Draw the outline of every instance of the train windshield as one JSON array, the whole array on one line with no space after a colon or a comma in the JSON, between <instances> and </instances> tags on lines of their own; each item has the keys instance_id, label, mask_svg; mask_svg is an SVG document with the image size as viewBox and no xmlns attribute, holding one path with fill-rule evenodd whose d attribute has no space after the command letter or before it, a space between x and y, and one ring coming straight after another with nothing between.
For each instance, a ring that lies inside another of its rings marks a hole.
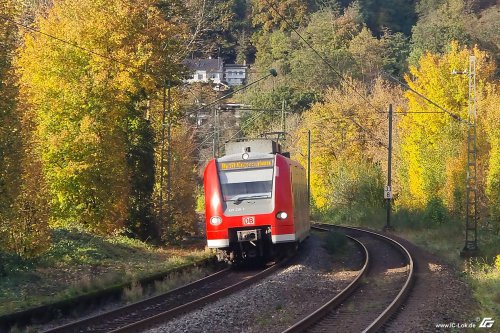
<instances>
[{"instance_id":1,"label":"train windshield","mask_svg":"<svg viewBox=\"0 0 500 333\"><path fill-rule=\"evenodd\" d=\"M273 168L257 168L259 169L228 170L220 171L219 175L223 196L225 201L240 201L250 199L263 199L272 197L273 175Z\"/></svg>"}]
</instances>

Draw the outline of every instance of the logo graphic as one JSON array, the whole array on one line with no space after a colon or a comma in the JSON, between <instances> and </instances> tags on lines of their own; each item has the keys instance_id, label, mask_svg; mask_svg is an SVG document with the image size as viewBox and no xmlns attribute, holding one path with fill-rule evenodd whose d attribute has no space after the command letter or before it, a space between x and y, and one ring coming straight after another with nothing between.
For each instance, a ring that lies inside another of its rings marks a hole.
<instances>
[{"instance_id":1,"label":"logo graphic","mask_svg":"<svg viewBox=\"0 0 500 333\"><path fill-rule=\"evenodd\" d=\"M495 321L491 318L489 317L485 317L481 322L479 326L481 328L491 328L493 325Z\"/></svg>"},{"instance_id":2,"label":"logo graphic","mask_svg":"<svg viewBox=\"0 0 500 333\"><path fill-rule=\"evenodd\" d=\"M253 217L243 217L242 219L243 225L254 225L255 223L255 218Z\"/></svg>"}]
</instances>

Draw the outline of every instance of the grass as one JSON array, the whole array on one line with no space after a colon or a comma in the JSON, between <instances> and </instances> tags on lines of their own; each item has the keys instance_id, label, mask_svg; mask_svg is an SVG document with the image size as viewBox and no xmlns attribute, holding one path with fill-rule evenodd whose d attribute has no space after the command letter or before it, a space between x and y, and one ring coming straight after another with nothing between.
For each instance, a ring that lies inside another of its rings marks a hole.
<instances>
[{"instance_id":1,"label":"grass","mask_svg":"<svg viewBox=\"0 0 500 333\"><path fill-rule=\"evenodd\" d=\"M500 266L495 267L485 263L480 263L479 261L472 264L468 271L467 277L473 288L475 297L480 303L482 307L481 317L485 317L500 318ZM499 254L497 258L500 258Z\"/></svg>"},{"instance_id":2,"label":"grass","mask_svg":"<svg viewBox=\"0 0 500 333\"><path fill-rule=\"evenodd\" d=\"M155 248L145 243L118 235L114 235L107 237L99 237L73 230L58 229L53 231L53 244L48 251L38 258L31 260L23 260L0 253L3 268L0 274L0 316L25 309L70 298L109 287L140 280L141 278L167 271L180 266L197 262L211 256L209 252L201 249L163 248ZM132 298L136 297L138 286L130 288L126 297Z\"/></svg>"},{"instance_id":3,"label":"grass","mask_svg":"<svg viewBox=\"0 0 500 333\"><path fill-rule=\"evenodd\" d=\"M421 212L413 212L401 211L393 214L391 223L395 228L396 234L411 241L443 259L454 267L472 288L475 299L481 304L480 315L484 317L500 318L500 235L496 235L486 228L479 228L478 235L480 253L479 257L471 259L460 258L460 252L465 244L464 222L447 216L445 221L438 223L429 219L429 214ZM366 227L381 230L386 222L386 213L383 209L367 211L359 206L350 218L345 218L345 211L340 214L321 214L318 219L327 223L332 220L341 223Z\"/></svg>"},{"instance_id":4,"label":"grass","mask_svg":"<svg viewBox=\"0 0 500 333\"><path fill-rule=\"evenodd\" d=\"M208 272L214 272L209 268L204 268L196 267L188 271L175 272L167 276L161 280L154 281L154 284L152 288L147 290L143 288L141 284L135 281L128 287L123 290L122 300L128 303L131 303L137 301L146 297L150 297L158 294L167 292L174 289L206 276Z\"/></svg>"}]
</instances>

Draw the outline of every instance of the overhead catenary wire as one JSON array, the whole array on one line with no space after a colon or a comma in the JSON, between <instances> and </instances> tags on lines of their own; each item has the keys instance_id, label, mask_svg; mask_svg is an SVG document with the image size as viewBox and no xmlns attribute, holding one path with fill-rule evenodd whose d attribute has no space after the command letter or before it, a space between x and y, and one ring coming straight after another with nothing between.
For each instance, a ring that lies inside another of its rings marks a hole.
<instances>
[{"instance_id":1,"label":"overhead catenary wire","mask_svg":"<svg viewBox=\"0 0 500 333\"><path fill-rule=\"evenodd\" d=\"M341 80L347 83L349 87L377 112L382 113L388 113L385 111L381 111L370 103L363 94L357 91L353 85L338 71L329 63L327 59L320 54L295 28L275 7L269 0L265 0L266 2L271 8L298 36L330 69L337 75L339 76ZM432 105L438 108L449 115L454 119L464 123L469 123L462 118L458 115L444 108L427 97L419 92L413 89L393 76L387 73L381 72L383 73L392 80L401 85L425 100Z\"/></svg>"},{"instance_id":2,"label":"overhead catenary wire","mask_svg":"<svg viewBox=\"0 0 500 333\"><path fill-rule=\"evenodd\" d=\"M246 128L255 120L262 115L260 113L256 113L256 114L249 118L246 122L246 124L242 125L240 129L232 136L227 140L225 141L227 142L237 137L237 135L243 131ZM193 149L193 151L200 150L204 144L208 142L211 139L215 137L215 133L211 133L199 144Z\"/></svg>"},{"instance_id":3,"label":"overhead catenary wire","mask_svg":"<svg viewBox=\"0 0 500 333\"><path fill-rule=\"evenodd\" d=\"M327 66L331 71L335 74L344 82L359 96L371 107L378 113L383 113L385 112L380 110L376 107L361 93L353 86L351 82L347 79L318 51L311 45L283 15L277 10L273 4L271 4L269 0L265 0L266 2L271 8L290 28L294 32Z\"/></svg>"},{"instance_id":4,"label":"overhead catenary wire","mask_svg":"<svg viewBox=\"0 0 500 333\"><path fill-rule=\"evenodd\" d=\"M261 113L256 113L248 119L247 119L245 124L241 126L241 128L227 140L225 141L228 142L234 139L255 120L261 116ZM192 151L200 150L206 142L207 143L210 139L214 138L215 134L211 133L199 144L195 147Z\"/></svg>"},{"instance_id":5,"label":"overhead catenary wire","mask_svg":"<svg viewBox=\"0 0 500 333\"><path fill-rule=\"evenodd\" d=\"M388 73L384 72L382 72L383 74L395 82L399 84L412 92L432 105L436 107L442 111L442 112L447 114L457 121L462 122L468 124L468 121L465 120L458 115L446 109L433 101L424 95L410 87L409 85L403 82L392 75ZM433 113L431 112L412 112L415 113Z\"/></svg>"},{"instance_id":6,"label":"overhead catenary wire","mask_svg":"<svg viewBox=\"0 0 500 333\"><path fill-rule=\"evenodd\" d=\"M271 76L275 77L278 75L277 74L276 70L272 69L270 70L269 70L268 74L250 83L232 91L227 94L220 97L212 101L205 105L204 105L184 116L185 117L191 114L195 114L201 111L214 105L230 96L251 86Z\"/></svg>"},{"instance_id":7,"label":"overhead catenary wire","mask_svg":"<svg viewBox=\"0 0 500 333\"><path fill-rule=\"evenodd\" d=\"M381 111L376 107L361 93L353 86L351 82L347 79L324 57L310 44L276 8L267 0L266 1L271 8L297 35L317 56L325 63L330 70L334 73L344 82L373 109L376 113L386 113L385 111ZM352 122L359 128L374 138L376 137L372 132L366 129L358 123L351 119ZM382 144L382 146L387 147L386 145Z\"/></svg>"},{"instance_id":8,"label":"overhead catenary wire","mask_svg":"<svg viewBox=\"0 0 500 333\"><path fill-rule=\"evenodd\" d=\"M267 72L268 74L250 83L232 91L204 105L193 111L186 114L179 118L179 120L187 117L193 114L196 114L201 111L212 106L234 94L258 83L271 76L276 77L277 73L275 69L271 69ZM215 133L211 133L199 144L191 151L193 152L200 149L210 139L215 137ZM258 113L252 117L251 122L262 114ZM243 126L237 133L236 135L240 133L244 128Z\"/></svg>"},{"instance_id":9,"label":"overhead catenary wire","mask_svg":"<svg viewBox=\"0 0 500 333\"><path fill-rule=\"evenodd\" d=\"M73 47L102 58L121 65L129 69L133 69L139 71L144 72L147 74L151 74L153 73L145 72L142 68L131 65L132 64L121 61L113 57L105 55L101 53L81 46L74 42L66 40L48 33L44 32L40 30L25 24L4 16L5 15L0 15L0 19L2 19L10 22L25 29L26 30L34 32L59 42Z\"/></svg>"},{"instance_id":10,"label":"overhead catenary wire","mask_svg":"<svg viewBox=\"0 0 500 333\"><path fill-rule=\"evenodd\" d=\"M132 70L140 73L151 76L153 78L158 79L158 75L151 71L146 70L143 68L136 66L131 63L120 60L113 57L82 46L77 43L73 41L69 41L57 36L42 31L33 27L10 18L0 14L0 19L10 22L24 29L41 35L58 42L75 48L109 61L118 64L122 66L125 71L132 72ZM162 78L160 79L163 81L166 79Z\"/></svg>"}]
</instances>

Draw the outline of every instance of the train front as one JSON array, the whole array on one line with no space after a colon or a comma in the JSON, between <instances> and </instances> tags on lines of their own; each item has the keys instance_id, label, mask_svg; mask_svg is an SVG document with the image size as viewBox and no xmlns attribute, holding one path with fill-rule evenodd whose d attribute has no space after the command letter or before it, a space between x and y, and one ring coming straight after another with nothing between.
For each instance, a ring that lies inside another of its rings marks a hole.
<instances>
[{"instance_id":1,"label":"train front","mask_svg":"<svg viewBox=\"0 0 500 333\"><path fill-rule=\"evenodd\" d=\"M295 242L293 220L290 179L287 158L279 154L252 152L248 147L245 152L232 154L210 161L205 170L204 180L205 196L207 239L207 247L217 249L218 260L232 262L247 261L253 258L268 258L273 256L277 243Z\"/></svg>"}]
</instances>

